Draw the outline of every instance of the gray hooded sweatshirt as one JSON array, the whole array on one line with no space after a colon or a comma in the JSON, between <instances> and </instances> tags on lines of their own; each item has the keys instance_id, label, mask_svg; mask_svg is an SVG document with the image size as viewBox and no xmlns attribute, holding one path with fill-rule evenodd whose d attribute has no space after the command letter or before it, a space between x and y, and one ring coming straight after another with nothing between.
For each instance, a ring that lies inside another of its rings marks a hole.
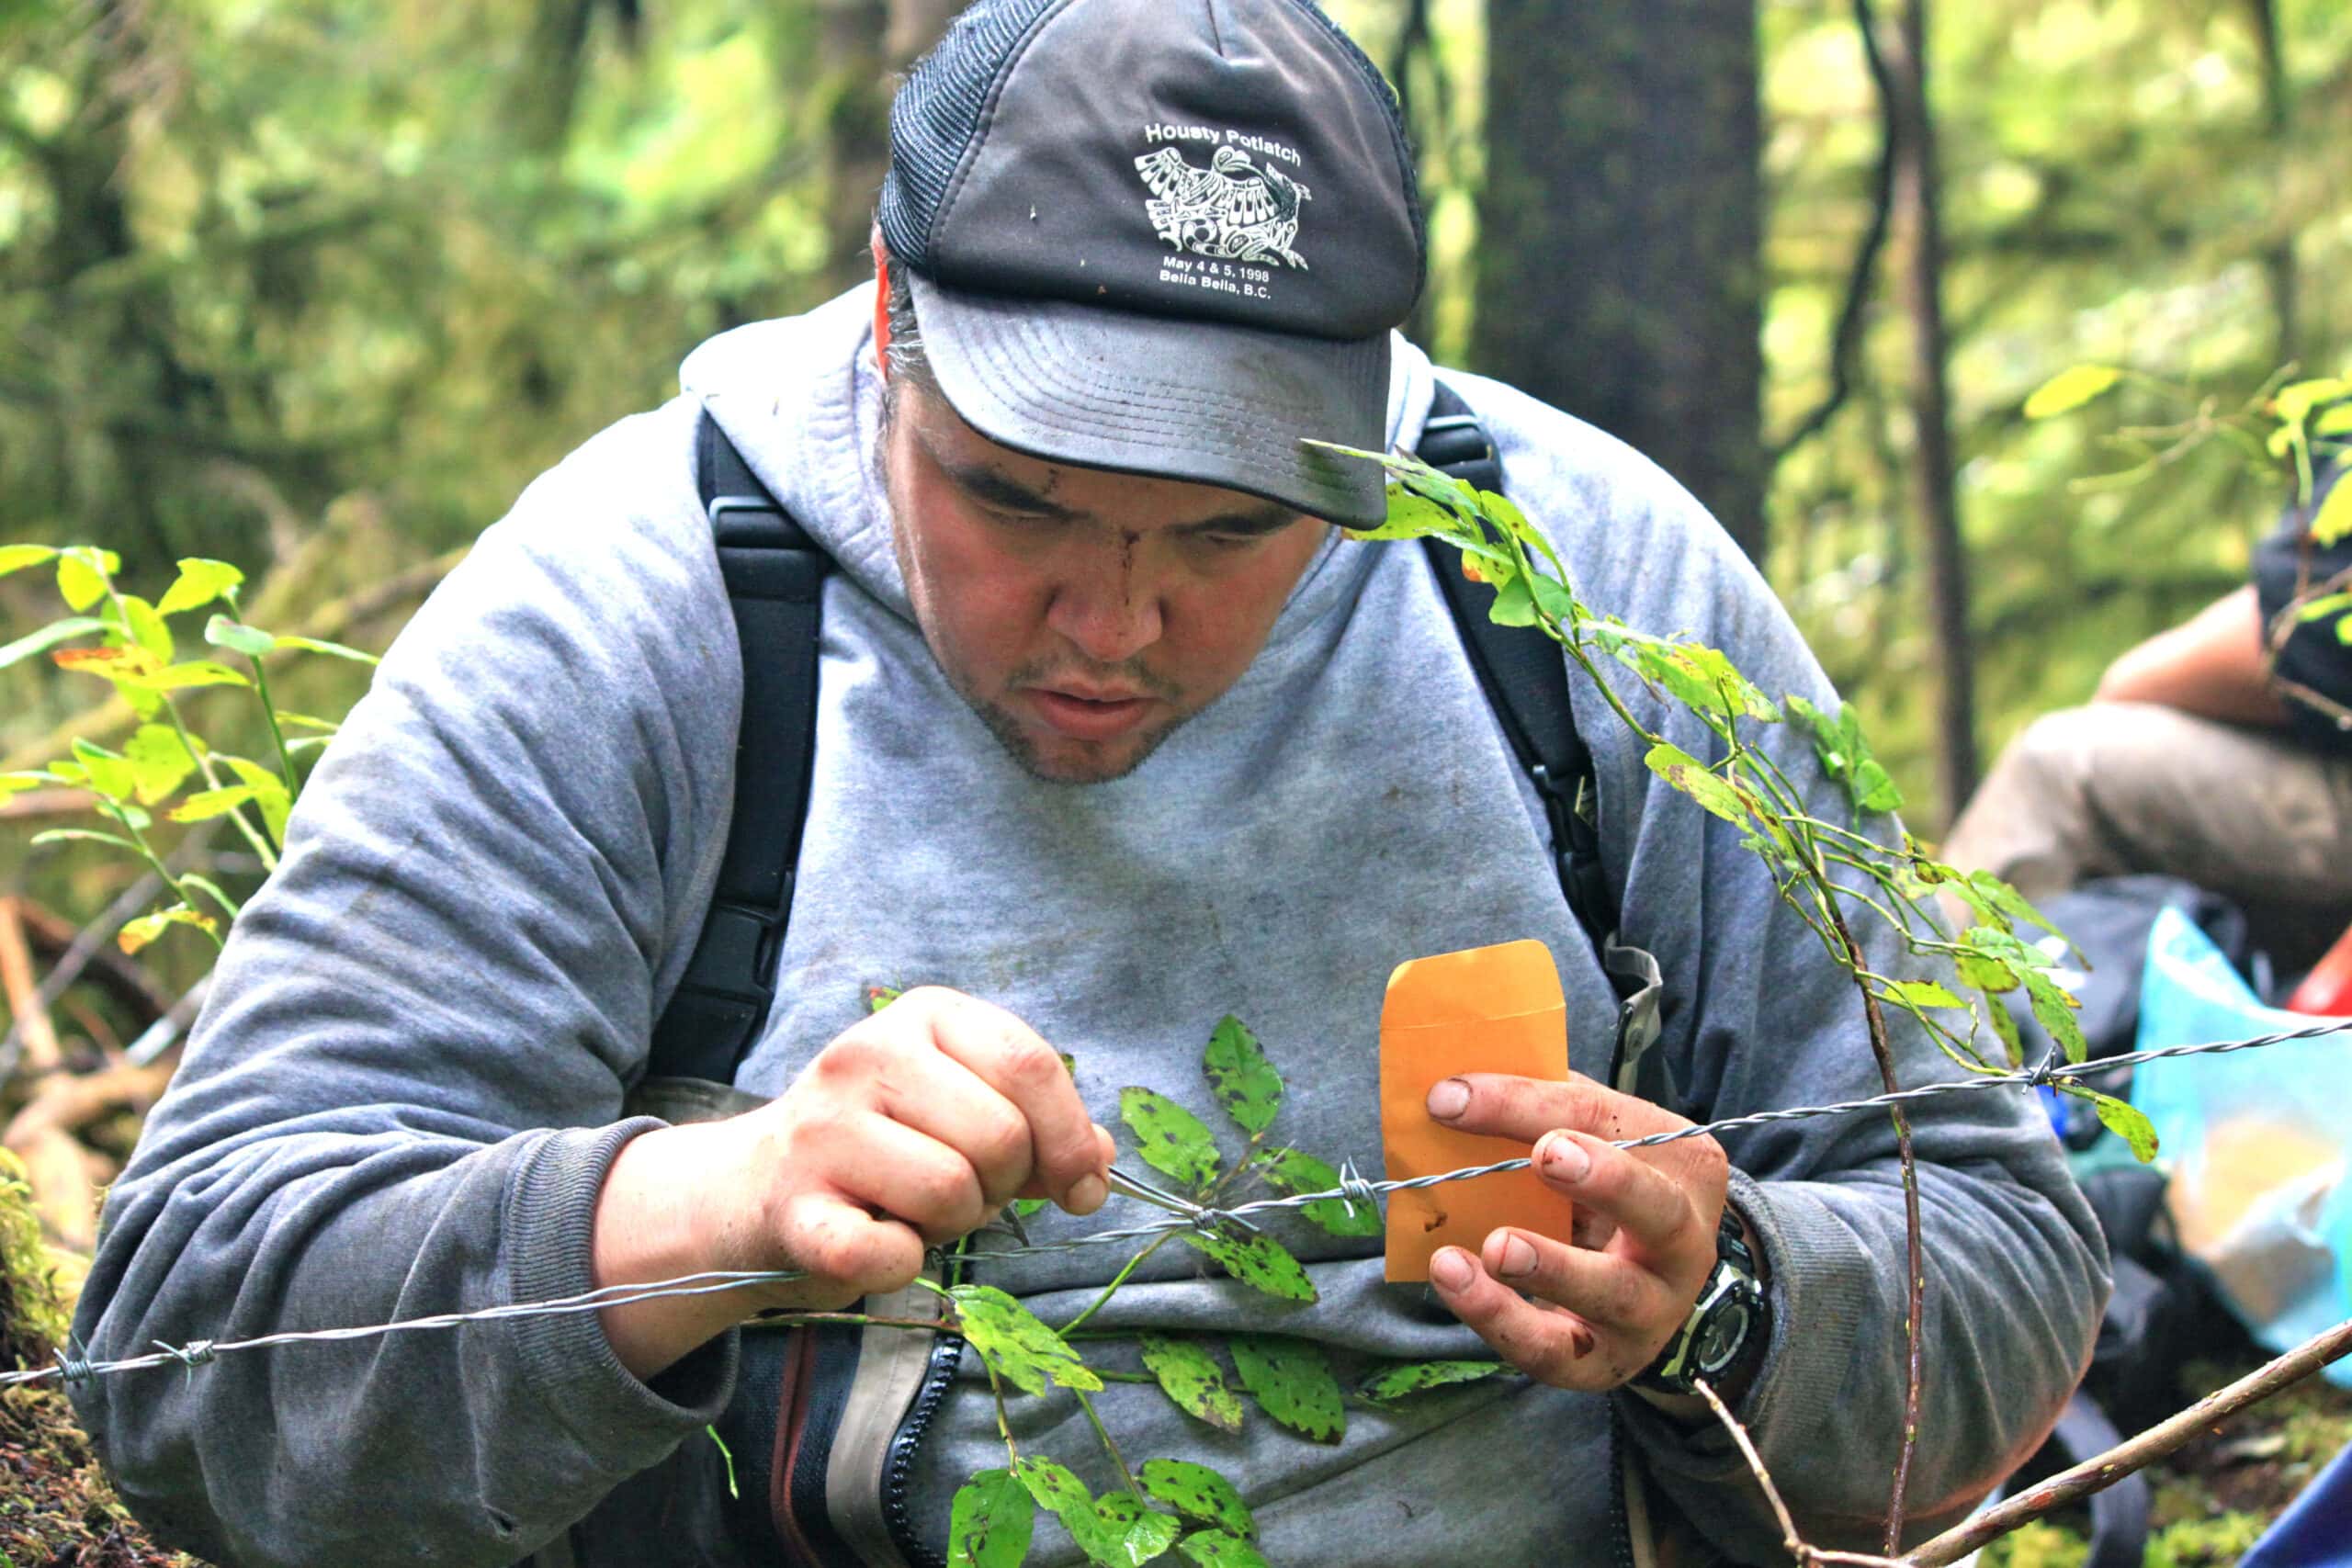
<instances>
[{"instance_id":1,"label":"gray hooded sweatshirt","mask_svg":"<svg viewBox=\"0 0 2352 1568\"><path fill-rule=\"evenodd\" d=\"M1375 1041L1385 978L1403 959L1532 936L1550 945L1565 985L1573 1066L1607 1073L1616 998L1557 888L1540 809L1476 684L1419 547L1335 541L1312 562L1243 678L1125 780L1072 789L1027 777L948 687L911 618L876 471L878 400L864 290L806 316L729 333L686 362L681 399L604 432L534 484L407 627L303 795L281 868L237 923L180 1072L116 1187L76 1325L91 1354L462 1311L588 1289L593 1205L615 1150L650 1124L622 1109L701 925L729 820L741 683L735 635L693 474L692 431L705 405L840 567L826 589L815 782L775 1008L738 1082L771 1096L864 1010L867 985L947 984L1006 1006L1069 1053L1092 1114L1115 1128L1122 1086L1156 1088L1235 1136L1201 1081L1200 1051L1222 1014L1249 1022L1288 1082L1276 1140L1380 1173ZM74 1398L134 1509L167 1540L224 1563L497 1565L545 1550L588 1563L913 1561L942 1550L953 1490L1004 1456L986 1384L955 1353L906 1367L907 1330L870 1330L820 1495L791 1497L798 1540L746 1545L744 1513L766 1514L769 1455L736 1454L748 1499L729 1502L710 1424L731 1397L813 1399L729 1332L648 1383L622 1369L589 1313L277 1348L82 1384ZM1148 1383L1113 1382L1097 1403L1125 1456L1204 1461L1241 1486L1272 1562L1599 1564L1615 1556L1621 1470L1640 1475L1635 1511L1681 1520L1729 1557L1772 1557L1779 1533L1729 1443L1626 1396L1565 1393L1511 1376L1349 1414L1340 1441L1310 1443L1257 1414L1235 1435L1193 1421ZM2038 1438L2086 1359L2105 1286L2101 1244L2038 1107L2019 1095L1974 1093L1918 1105L1928 1368L1911 1510L1919 1530L1950 1524ZM1582 675L1570 671L1623 932L1662 964L1664 1058L1693 1119L1851 1099L1879 1088L1856 996L1727 825L1661 784ZM1736 1200L1762 1241L1776 1311L1769 1354L1742 1414L1811 1540L1846 1548L1875 1542L1899 1429L1904 1347L1903 1200L1887 1119L1858 1114L1726 1134ZM1498 439L1509 493L1553 537L1589 601L1643 628L1718 645L1769 692L1835 699L1767 586L1688 494L1623 445L1498 383L1448 373ZM1090 1326L1306 1337L1348 1378L1385 1359L1490 1355L1419 1287L1384 1284L1378 1238L1338 1238L1288 1216L1275 1230L1308 1261L1319 1304L1281 1303L1163 1247ZM1051 1322L1073 1316L1128 1256L1097 1246L982 1269ZM1069 1395L1013 1400L1014 1438L1107 1489L1114 1472ZM1432 395L1428 361L1399 342L1390 434L1412 446ZM1699 724L1623 679L1624 699L1686 750L1713 755ZM1949 1063L1897 1019L1903 1080L1952 1077ZM1758 735L1794 778L1820 779L1801 739L1779 726ZM1040 1240L1150 1216L1119 1203L1090 1220L1039 1219ZM1857 922L1882 974L1923 974L1868 918ZM1032 1562L1078 1561L1059 1528L1041 1523ZM1090 1343L1103 1367L1135 1370L1134 1344Z\"/></svg>"}]
</instances>

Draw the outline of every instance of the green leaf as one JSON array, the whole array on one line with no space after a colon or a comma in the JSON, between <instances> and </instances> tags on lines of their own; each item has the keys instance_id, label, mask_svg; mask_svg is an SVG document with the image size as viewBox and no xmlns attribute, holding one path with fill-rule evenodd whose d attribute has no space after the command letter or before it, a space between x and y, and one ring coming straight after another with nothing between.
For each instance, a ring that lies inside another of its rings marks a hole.
<instances>
[{"instance_id":1,"label":"green leaf","mask_svg":"<svg viewBox=\"0 0 2352 1568\"><path fill-rule=\"evenodd\" d=\"M1214 1135L1197 1117L1175 1102L1149 1089L1131 1086L1120 1091L1121 1118L1136 1136L1138 1154L1152 1168L1186 1184L1204 1185L1216 1179L1221 1168Z\"/></svg>"},{"instance_id":2,"label":"green leaf","mask_svg":"<svg viewBox=\"0 0 2352 1568\"><path fill-rule=\"evenodd\" d=\"M297 635L281 635L275 639L277 647L294 649L334 657L373 667L381 665L380 657L339 643Z\"/></svg>"},{"instance_id":3,"label":"green leaf","mask_svg":"<svg viewBox=\"0 0 2352 1568\"><path fill-rule=\"evenodd\" d=\"M2323 547L2333 546L2352 534L2352 480L2340 479L2333 484L2310 525L2310 533L2315 543Z\"/></svg>"},{"instance_id":4,"label":"green leaf","mask_svg":"<svg viewBox=\"0 0 2352 1568\"><path fill-rule=\"evenodd\" d=\"M1031 1394L1042 1393L1048 1382L1068 1389L1097 1391L1104 1384L1059 1335L1001 1290L992 1286L967 1284L955 1287L948 1292L956 1305L963 1331L974 1348L998 1374Z\"/></svg>"},{"instance_id":5,"label":"green leaf","mask_svg":"<svg viewBox=\"0 0 2352 1568\"><path fill-rule=\"evenodd\" d=\"M153 825L153 817L141 807L127 800L102 799L93 805L92 809L99 816L141 832Z\"/></svg>"},{"instance_id":6,"label":"green leaf","mask_svg":"<svg viewBox=\"0 0 2352 1568\"><path fill-rule=\"evenodd\" d=\"M1699 805L1712 814L1736 824L1746 824L1747 813L1740 793L1732 783L1710 772L1695 759L1673 745L1660 742L1644 757L1646 765L1671 786L1691 796Z\"/></svg>"},{"instance_id":7,"label":"green leaf","mask_svg":"<svg viewBox=\"0 0 2352 1568\"><path fill-rule=\"evenodd\" d=\"M1962 1009L1967 1005L1945 987L1931 981L1889 981L1882 994L1883 999L1922 1008Z\"/></svg>"},{"instance_id":8,"label":"green leaf","mask_svg":"<svg viewBox=\"0 0 2352 1568\"><path fill-rule=\"evenodd\" d=\"M2103 1124L2125 1141L2143 1164L2153 1162L2158 1152L2158 1136L2149 1118L2135 1106L2114 1097L2086 1089L2068 1087L2064 1092L2090 1100Z\"/></svg>"},{"instance_id":9,"label":"green leaf","mask_svg":"<svg viewBox=\"0 0 2352 1568\"><path fill-rule=\"evenodd\" d=\"M254 797L254 790L239 784L193 793L177 807L166 814L171 821L186 824L206 820L227 814Z\"/></svg>"},{"instance_id":10,"label":"green leaf","mask_svg":"<svg viewBox=\"0 0 2352 1568\"><path fill-rule=\"evenodd\" d=\"M1105 1495L1095 1504L1091 1527L1080 1527L1075 1515L1062 1515L1064 1524L1091 1561L1110 1568L1137 1568L1167 1553L1183 1527L1175 1517L1151 1509L1133 1495L1122 1491Z\"/></svg>"},{"instance_id":11,"label":"green leaf","mask_svg":"<svg viewBox=\"0 0 2352 1568\"><path fill-rule=\"evenodd\" d=\"M2035 907L2013 887L1990 871L1978 870L1967 877L1967 886L1977 896L1968 900L1974 908L1996 911L2005 924L2022 922L2064 940L2064 933L2045 918Z\"/></svg>"},{"instance_id":12,"label":"green leaf","mask_svg":"<svg viewBox=\"0 0 2352 1568\"><path fill-rule=\"evenodd\" d=\"M55 558L58 553L54 547L29 544L0 546L0 576L5 576L29 567L45 563Z\"/></svg>"},{"instance_id":13,"label":"green leaf","mask_svg":"<svg viewBox=\"0 0 2352 1568\"><path fill-rule=\"evenodd\" d=\"M1080 1510L1091 1517L1094 1505L1091 1491L1076 1474L1055 1461L1033 1454L1022 1456L1015 1463L1014 1474L1035 1504L1058 1516Z\"/></svg>"},{"instance_id":14,"label":"green leaf","mask_svg":"<svg viewBox=\"0 0 2352 1568\"><path fill-rule=\"evenodd\" d=\"M131 643L153 657L161 664L168 664L175 655L174 638L164 620L146 600L134 595L119 594L124 629Z\"/></svg>"},{"instance_id":15,"label":"green leaf","mask_svg":"<svg viewBox=\"0 0 2352 1568\"><path fill-rule=\"evenodd\" d=\"M2060 1046L2069 1063L2080 1064L2087 1058L2087 1043L2074 1015L2080 1003L2041 969L2027 969L2021 976L2035 1017Z\"/></svg>"},{"instance_id":16,"label":"green leaf","mask_svg":"<svg viewBox=\"0 0 2352 1568\"><path fill-rule=\"evenodd\" d=\"M172 795L198 765L176 730L168 725L142 725L125 746L125 756L133 768L136 798L142 804L153 805Z\"/></svg>"},{"instance_id":17,"label":"green leaf","mask_svg":"<svg viewBox=\"0 0 2352 1568\"><path fill-rule=\"evenodd\" d=\"M1429 1361L1386 1368L1363 1381L1356 1392L1359 1398L1384 1406L1426 1390L1481 1381L1510 1370L1501 1362L1455 1359Z\"/></svg>"},{"instance_id":18,"label":"green leaf","mask_svg":"<svg viewBox=\"0 0 2352 1568\"><path fill-rule=\"evenodd\" d=\"M1186 1537L1179 1545L1179 1551L1200 1568L1269 1568L1267 1561L1251 1543L1222 1531L1203 1530Z\"/></svg>"},{"instance_id":19,"label":"green leaf","mask_svg":"<svg viewBox=\"0 0 2352 1568\"><path fill-rule=\"evenodd\" d=\"M1857 808L1867 813L1889 813L1900 810L1905 800L1889 772L1874 759L1866 759L1854 768L1851 788Z\"/></svg>"},{"instance_id":20,"label":"green leaf","mask_svg":"<svg viewBox=\"0 0 2352 1568\"><path fill-rule=\"evenodd\" d=\"M1461 526L1456 513L1439 503L1397 487L1390 491L1386 521L1372 528L1343 530L1350 540L1371 542L1417 538L1430 536L1452 536Z\"/></svg>"},{"instance_id":21,"label":"green leaf","mask_svg":"<svg viewBox=\"0 0 2352 1568\"><path fill-rule=\"evenodd\" d=\"M206 643L256 659L265 656L278 646L278 640L274 635L234 620L227 615L216 613L208 621L204 635Z\"/></svg>"},{"instance_id":22,"label":"green leaf","mask_svg":"<svg viewBox=\"0 0 2352 1568\"><path fill-rule=\"evenodd\" d=\"M72 638L105 629L105 623L94 617L77 616L62 619L7 644L0 647L0 669L4 669Z\"/></svg>"},{"instance_id":23,"label":"green leaf","mask_svg":"<svg viewBox=\"0 0 2352 1568\"><path fill-rule=\"evenodd\" d=\"M125 954L135 954L175 924L184 924L218 933L218 919L181 904L135 919L126 923L116 935L117 945Z\"/></svg>"},{"instance_id":24,"label":"green leaf","mask_svg":"<svg viewBox=\"0 0 2352 1568\"><path fill-rule=\"evenodd\" d=\"M1223 1475L1201 1464L1168 1459L1148 1460L1138 1475L1145 1488L1154 1497L1186 1515L1218 1527L1239 1538L1255 1539L1255 1522L1238 1491Z\"/></svg>"},{"instance_id":25,"label":"green leaf","mask_svg":"<svg viewBox=\"0 0 2352 1568\"><path fill-rule=\"evenodd\" d=\"M58 649L51 655L52 662L61 669L99 676L115 683L119 691L128 691L151 683L163 666L153 654L142 648L125 642L110 646Z\"/></svg>"},{"instance_id":26,"label":"green leaf","mask_svg":"<svg viewBox=\"0 0 2352 1568\"><path fill-rule=\"evenodd\" d=\"M73 743L73 755L84 770L88 785L94 792L116 799L127 798L136 793L137 773L127 758L85 740L77 739Z\"/></svg>"},{"instance_id":27,"label":"green leaf","mask_svg":"<svg viewBox=\"0 0 2352 1568\"><path fill-rule=\"evenodd\" d=\"M339 723L286 710L276 710L275 716L282 726L316 731L331 736L339 732L341 727Z\"/></svg>"},{"instance_id":28,"label":"green leaf","mask_svg":"<svg viewBox=\"0 0 2352 1568\"><path fill-rule=\"evenodd\" d=\"M233 919L239 911L239 906L232 899L211 880L198 874L184 872L179 874L179 880L183 886L192 887L206 894L225 915Z\"/></svg>"},{"instance_id":29,"label":"green leaf","mask_svg":"<svg viewBox=\"0 0 2352 1568\"><path fill-rule=\"evenodd\" d=\"M107 596L108 576L119 570L119 559L110 552L97 551L84 546L64 550L57 558L57 579L59 590L70 608L77 612L88 610Z\"/></svg>"},{"instance_id":30,"label":"green leaf","mask_svg":"<svg viewBox=\"0 0 2352 1568\"><path fill-rule=\"evenodd\" d=\"M1231 1336L1227 1343L1243 1384L1275 1421L1318 1442L1337 1443L1345 1432L1345 1415L1342 1393L1320 1348L1309 1342L1286 1336L1250 1334Z\"/></svg>"},{"instance_id":31,"label":"green leaf","mask_svg":"<svg viewBox=\"0 0 2352 1568\"><path fill-rule=\"evenodd\" d=\"M173 664L147 678L146 683L159 691L220 685L249 687L253 684L248 677L227 666L210 660L195 660Z\"/></svg>"},{"instance_id":32,"label":"green leaf","mask_svg":"<svg viewBox=\"0 0 2352 1568\"><path fill-rule=\"evenodd\" d=\"M1340 1172L1320 1158L1294 1148L1275 1147L1263 1150L1251 1163L1275 1189L1291 1195L1335 1190L1340 1185ZM1385 1221L1377 1207L1326 1198L1303 1205L1301 1213L1331 1235L1345 1236L1371 1236L1384 1234Z\"/></svg>"},{"instance_id":33,"label":"green leaf","mask_svg":"<svg viewBox=\"0 0 2352 1568\"><path fill-rule=\"evenodd\" d=\"M1488 617L1494 623L1509 626L1532 626L1538 622L1535 602L1527 580L1515 570L1498 586L1495 599L1488 611Z\"/></svg>"},{"instance_id":34,"label":"green leaf","mask_svg":"<svg viewBox=\"0 0 2352 1568\"><path fill-rule=\"evenodd\" d=\"M1267 1235L1253 1233L1240 1235L1189 1229L1176 1233L1183 1241L1210 1257L1234 1277L1272 1296L1312 1303L1319 1298L1314 1285L1294 1255Z\"/></svg>"},{"instance_id":35,"label":"green leaf","mask_svg":"<svg viewBox=\"0 0 2352 1568\"><path fill-rule=\"evenodd\" d=\"M955 1493L951 1509L948 1562L951 1568L1017 1568L1027 1553L1034 1531L1035 1500L1020 1481L1005 1469L992 1469L977 1473Z\"/></svg>"},{"instance_id":36,"label":"green leaf","mask_svg":"<svg viewBox=\"0 0 2352 1568\"><path fill-rule=\"evenodd\" d=\"M2273 411L2280 421L2299 423L2306 420L2313 409L2324 403L2334 402L2352 393L2352 382L2332 377L2300 381L2284 386L2273 397Z\"/></svg>"},{"instance_id":37,"label":"green leaf","mask_svg":"<svg viewBox=\"0 0 2352 1568\"><path fill-rule=\"evenodd\" d=\"M2003 1043L2009 1066L2013 1068L2021 1066L2023 1062L2023 1045L2016 1021L2007 1008L1990 989L1983 992L1985 1003L1985 1015L1996 1034ZM2013 989L2016 984L2013 978L2002 989ZM2003 974L2010 973L2003 966Z\"/></svg>"},{"instance_id":38,"label":"green leaf","mask_svg":"<svg viewBox=\"0 0 2352 1568\"><path fill-rule=\"evenodd\" d=\"M1253 1033L1237 1018L1229 1014L1218 1022L1204 1052L1203 1067L1216 1099L1238 1125L1250 1134L1261 1134L1272 1124L1282 1104L1284 1085L1280 1074L1268 1060Z\"/></svg>"},{"instance_id":39,"label":"green leaf","mask_svg":"<svg viewBox=\"0 0 2352 1568\"><path fill-rule=\"evenodd\" d=\"M45 787L53 782L47 773L39 772L13 772L0 774L0 798Z\"/></svg>"},{"instance_id":40,"label":"green leaf","mask_svg":"<svg viewBox=\"0 0 2352 1568\"><path fill-rule=\"evenodd\" d=\"M236 588L244 581L243 573L232 564L200 558L188 558L178 560L179 574L156 607L161 614L167 615L200 607L212 602L223 592Z\"/></svg>"},{"instance_id":41,"label":"green leaf","mask_svg":"<svg viewBox=\"0 0 2352 1568\"><path fill-rule=\"evenodd\" d=\"M1239 1432L1243 1424L1243 1410L1238 1395L1227 1384L1223 1370L1207 1349L1196 1341L1147 1333L1140 1337L1141 1359L1170 1401L1185 1413L1224 1432Z\"/></svg>"},{"instance_id":42,"label":"green leaf","mask_svg":"<svg viewBox=\"0 0 2352 1568\"><path fill-rule=\"evenodd\" d=\"M245 759L223 754L218 758L232 769L243 783L252 790L252 799L262 816L270 838L277 843L284 844L293 800L287 784L274 770Z\"/></svg>"},{"instance_id":43,"label":"green leaf","mask_svg":"<svg viewBox=\"0 0 2352 1568\"><path fill-rule=\"evenodd\" d=\"M2121 379L2121 370L2105 366L2087 365L2072 367L2049 379L2027 399L2022 411L2028 420L2044 420L2074 411L2104 395Z\"/></svg>"},{"instance_id":44,"label":"green leaf","mask_svg":"<svg viewBox=\"0 0 2352 1568\"><path fill-rule=\"evenodd\" d=\"M140 853L137 843L119 836L86 829L59 829L46 830L32 837L28 842L34 847L62 841L87 841L102 843Z\"/></svg>"}]
</instances>

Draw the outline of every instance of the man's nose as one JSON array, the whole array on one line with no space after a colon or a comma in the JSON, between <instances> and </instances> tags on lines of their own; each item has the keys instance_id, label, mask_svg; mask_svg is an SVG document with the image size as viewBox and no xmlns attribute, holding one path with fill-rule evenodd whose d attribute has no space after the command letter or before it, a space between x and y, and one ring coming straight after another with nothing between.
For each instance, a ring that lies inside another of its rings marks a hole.
<instances>
[{"instance_id":1,"label":"man's nose","mask_svg":"<svg viewBox=\"0 0 2352 1568\"><path fill-rule=\"evenodd\" d=\"M1131 659L1160 639L1163 624L1159 586L1140 561L1138 542L1124 537L1088 547L1057 584L1046 618L1048 627L1070 642L1093 663L1113 664Z\"/></svg>"}]
</instances>

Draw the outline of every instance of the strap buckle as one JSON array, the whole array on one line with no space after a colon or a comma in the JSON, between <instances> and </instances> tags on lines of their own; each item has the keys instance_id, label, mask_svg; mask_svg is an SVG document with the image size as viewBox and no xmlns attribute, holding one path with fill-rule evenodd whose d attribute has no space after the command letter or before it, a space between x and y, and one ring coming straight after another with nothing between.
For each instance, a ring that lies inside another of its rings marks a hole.
<instances>
[{"instance_id":1,"label":"strap buckle","mask_svg":"<svg viewBox=\"0 0 2352 1568\"><path fill-rule=\"evenodd\" d=\"M773 974L775 944L779 941L791 902L793 873L787 868L778 908L769 909L735 900L714 900L681 986L723 998L758 1004L763 1009L774 998Z\"/></svg>"}]
</instances>

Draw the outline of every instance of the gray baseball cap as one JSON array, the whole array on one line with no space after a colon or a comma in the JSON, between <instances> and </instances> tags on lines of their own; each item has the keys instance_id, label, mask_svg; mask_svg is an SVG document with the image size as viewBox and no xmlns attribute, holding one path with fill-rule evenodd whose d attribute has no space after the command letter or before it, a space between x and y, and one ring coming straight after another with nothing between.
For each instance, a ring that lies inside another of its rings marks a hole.
<instances>
[{"instance_id":1,"label":"gray baseball cap","mask_svg":"<svg viewBox=\"0 0 2352 1568\"><path fill-rule=\"evenodd\" d=\"M999 444L1050 460L1219 485L1358 526L1385 515L1378 467L1301 445L1303 437L1385 449L1391 332L1407 318L1425 279L1425 243L1414 175L1395 98L1365 57L1309 0L979 0L911 73L892 106L892 159L876 215L888 250L908 272L929 358L942 390L967 423Z\"/></svg>"}]
</instances>

